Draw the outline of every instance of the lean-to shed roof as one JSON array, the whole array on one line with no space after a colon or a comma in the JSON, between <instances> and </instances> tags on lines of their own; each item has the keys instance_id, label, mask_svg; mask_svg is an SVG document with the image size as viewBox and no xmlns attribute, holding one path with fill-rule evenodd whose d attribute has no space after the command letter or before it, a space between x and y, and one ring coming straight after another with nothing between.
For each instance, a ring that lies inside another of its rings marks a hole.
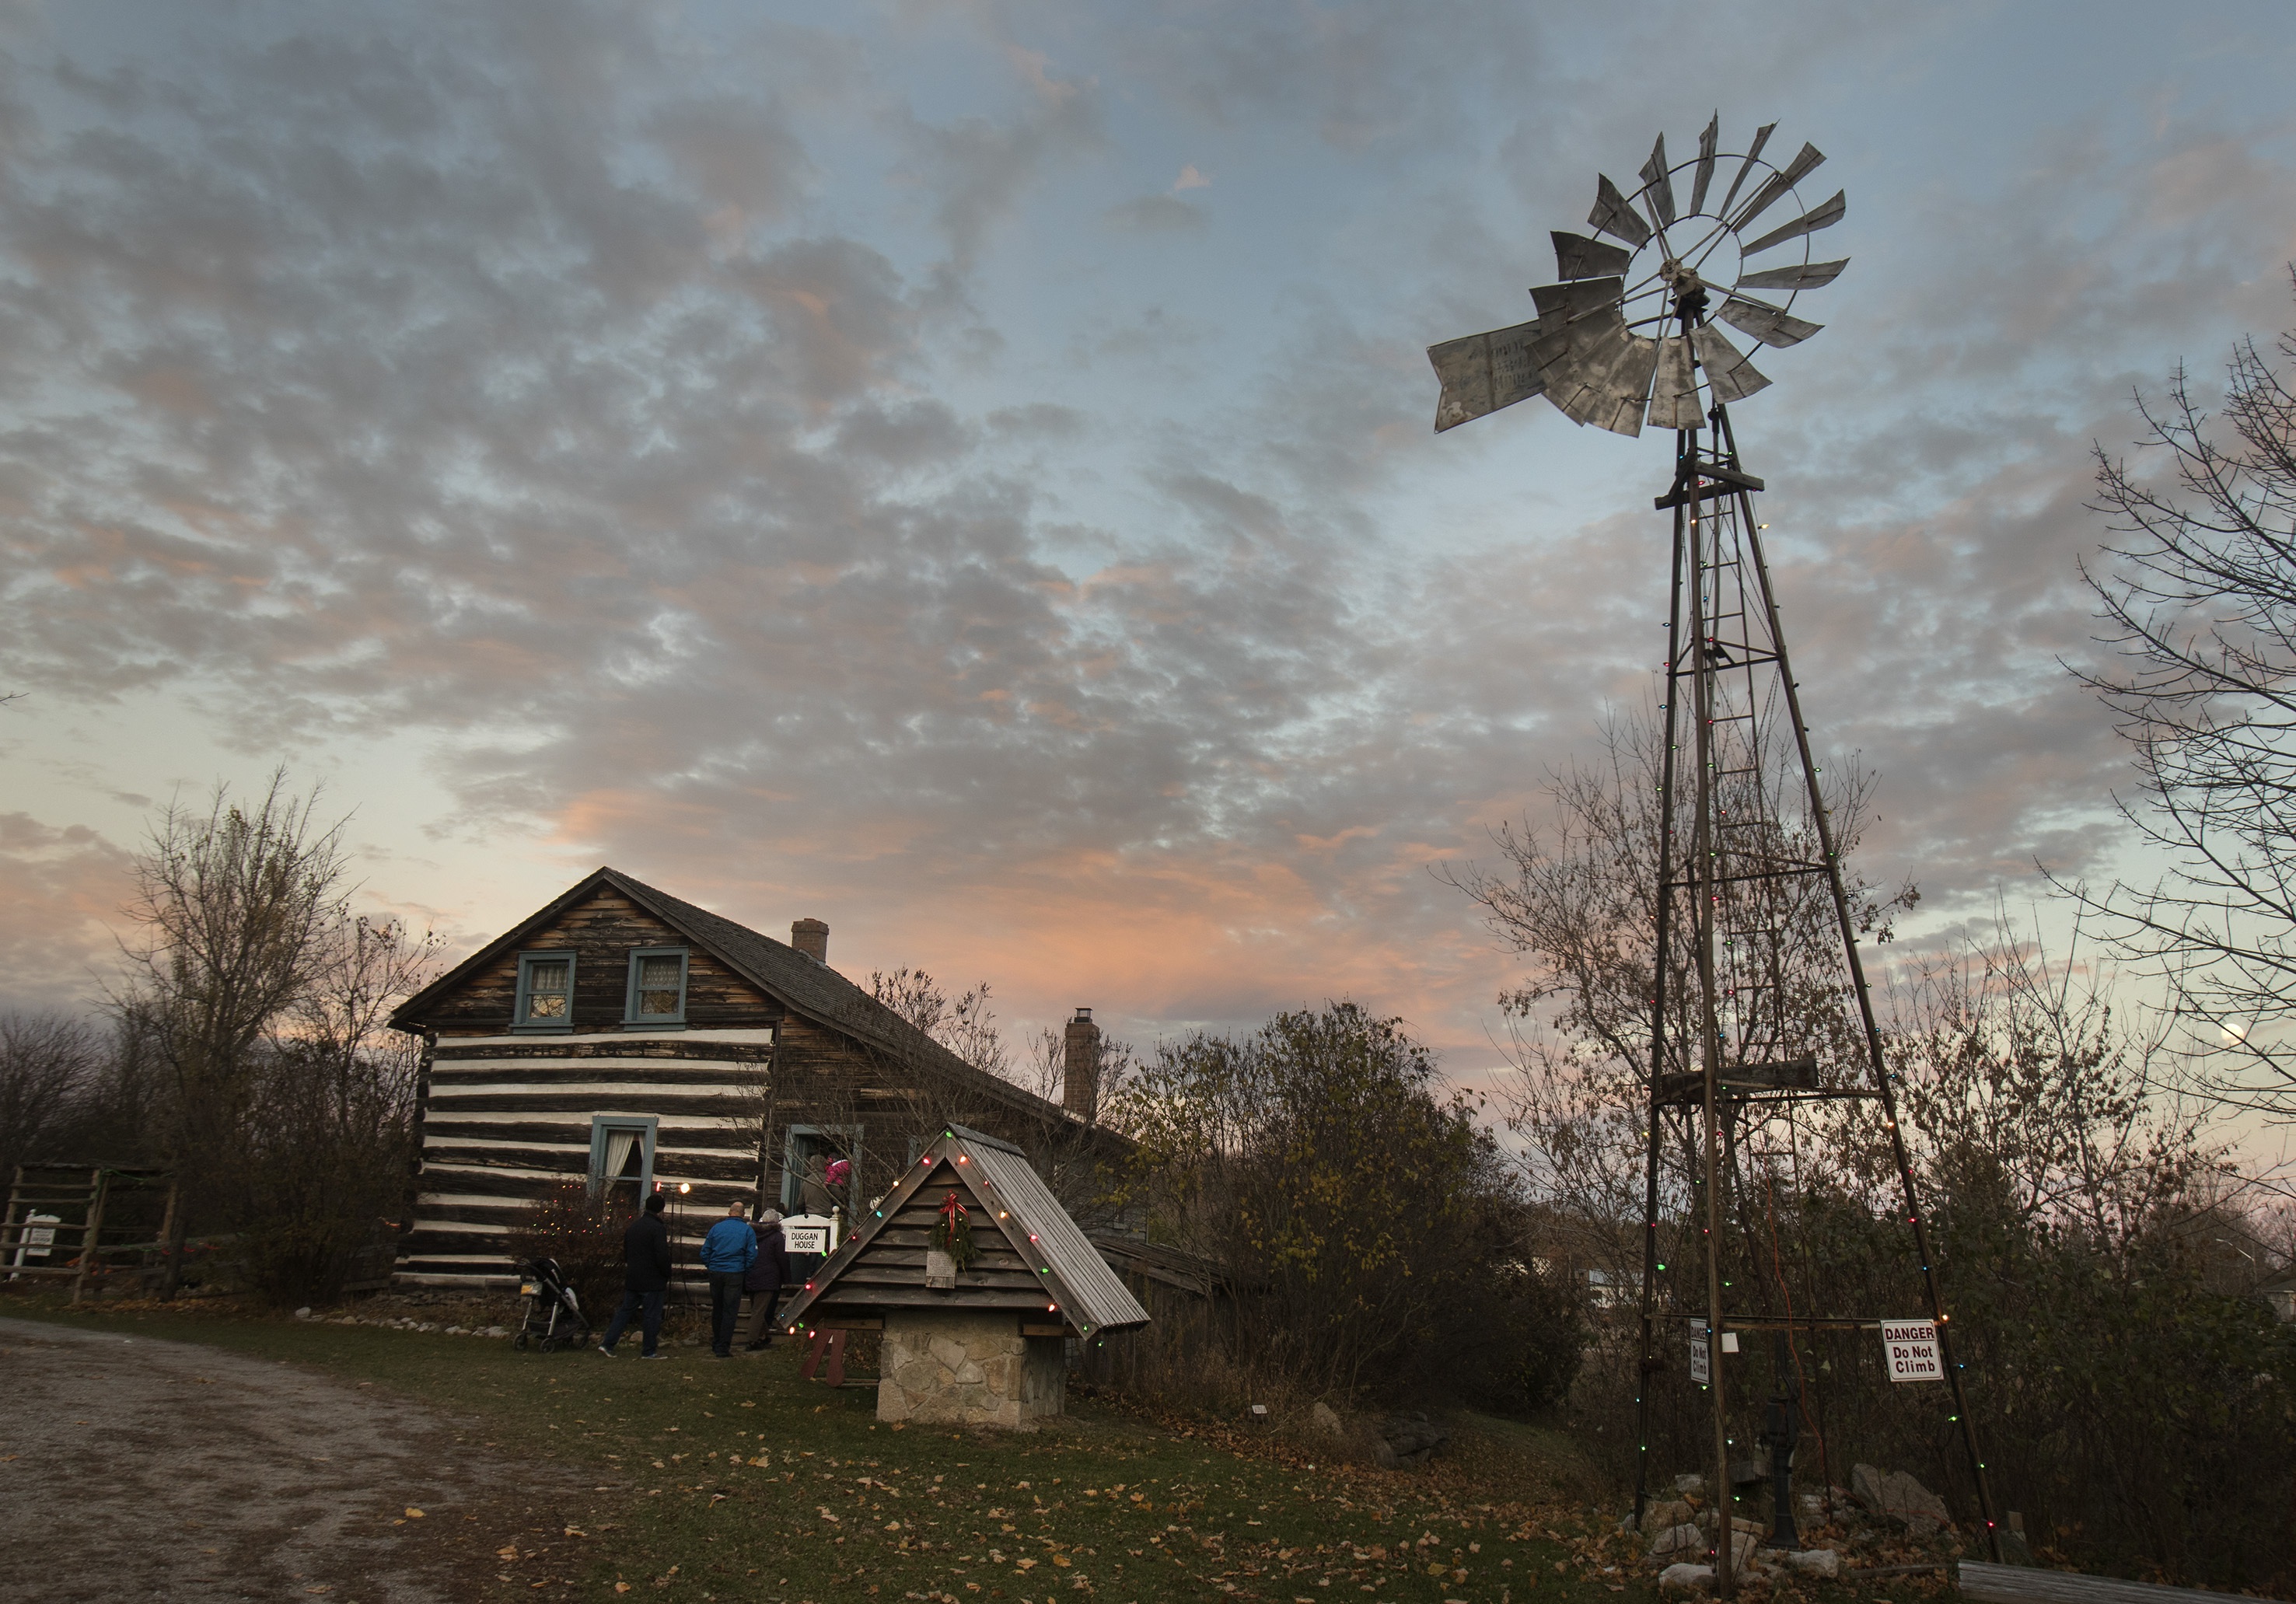
<instances>
[{"instance_id":1,"label":"lean-to shed roof","mask_svg":"<svg viewBox=\"0 0 2296 1604\"><path fill-rule=\"evenodd\" d=\"M992 1191L983 1200L1009 1210L1051 1267L1053 1277L1068 1288L1065 1305L1082 1312L1082 1322L1106 1330L1146 1322L1148 1316L1127 1286L1095 1249L1020 1150L1006 1142L953 1125L944 1141L955 1141L970 1157Z\"/></svg>"}]
</instances>

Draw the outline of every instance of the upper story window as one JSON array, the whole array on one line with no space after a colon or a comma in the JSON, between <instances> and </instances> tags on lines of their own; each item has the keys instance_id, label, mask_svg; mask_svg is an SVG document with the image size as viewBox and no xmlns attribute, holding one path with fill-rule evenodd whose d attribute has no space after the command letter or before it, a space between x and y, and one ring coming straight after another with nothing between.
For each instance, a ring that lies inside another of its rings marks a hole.
<instances>
[{"instance_id":1,"label":"upper story window","mask_svg":"<svg viewBox=\"0 0 2296 1604\"><path fill-rule=\"evenodd\" d=\"M630 957L625 1024L680 1026L685 1022L685 994L687 976L687 951L683 948L656 948L634 951Z\"/></svg>"},{"instance_id":2,"label":"upper story window","mask_svg":"<svg viewBox=\"0 0 2296 1604\"><path fill-rule=\"evenodd\" d=\"M575 954L562 953L528 953L520 954L517 990L512 1019L513 1030L571 1030Z\"/></svg>"}]
</instances>

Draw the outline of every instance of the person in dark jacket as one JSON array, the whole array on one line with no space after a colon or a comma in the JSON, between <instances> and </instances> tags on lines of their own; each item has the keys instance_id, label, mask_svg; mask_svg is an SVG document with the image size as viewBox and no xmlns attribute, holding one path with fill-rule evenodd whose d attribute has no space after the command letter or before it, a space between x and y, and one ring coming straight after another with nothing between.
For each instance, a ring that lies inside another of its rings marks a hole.
<instances>
[{"instance_id":1,"label":"person in dark jacket","mask_svg":"<svg viewBox=\"0 0 2296 1604\"><path fill-rule=\"evenodd\" d=\"M625 1297L602 1338L599 1352L613 1358L615 1346L633 1318L642 1318L642 1358L663 1358L657 1350L663 1318L665 1295L671 1278L672 1263L668 1233L663 1216L666 1197L658 1191L648 1196L642 1214L625 1232Z\"/></svg>"},{"instance_id":2,"label":"person in dark jacket","mask_svg":"<svg viewBox=\"0 0 2296 1604\"><path fill-rule=\"evenodd\" d=\"M781 1214L769 1208L758 1215L755 1227L758 1253L744 1279L744 1290L753 1297L743 1332L745 1351L756 1351L771 1346L774 1313L784 1276L785 1241L781 1225Z\"/></svg>"}]
</instances>

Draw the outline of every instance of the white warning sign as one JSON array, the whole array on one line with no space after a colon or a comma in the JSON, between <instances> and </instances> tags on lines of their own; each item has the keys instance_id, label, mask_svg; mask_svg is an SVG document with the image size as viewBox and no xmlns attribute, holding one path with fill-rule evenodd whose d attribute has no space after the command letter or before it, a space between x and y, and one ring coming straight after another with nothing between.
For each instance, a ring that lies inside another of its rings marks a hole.
<instances>
[{"instance_id":1,"label":"white warning sign","mask_svg":"<svg viewBox=\"0 0 2296 1604\"><path fill-rule=\"evenodd\" d=\"M1935 1323L1929 1320L1882 1321L1881 1326L1886 1369L1893 1384L1945 1380L1941 1354Z\"/></svg>"},{"instance_id":2,"label":"white warning sign","mask_svg":"<svg viewBox=\"0 0 2296 1604\"><path fill-rule=\"evenodd\" d=\"M1693 1382L1701 1385L1710 1384L1711 1377L1710 1354L1705 1326L1702 1322L1693 1321L1689 1322L1689 1374Z\"/></svg>"}]
</instances>

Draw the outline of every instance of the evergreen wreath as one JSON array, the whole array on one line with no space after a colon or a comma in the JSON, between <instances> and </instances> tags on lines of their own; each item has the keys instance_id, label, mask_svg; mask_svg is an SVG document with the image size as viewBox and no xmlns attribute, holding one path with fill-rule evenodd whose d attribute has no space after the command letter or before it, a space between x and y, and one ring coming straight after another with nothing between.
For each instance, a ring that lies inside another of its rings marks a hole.
<instances>
[{"instance_id":1,"label":"evergreen wreath","mask_svg":"<svg viewBox=\"0 0 2296 1604\"><path fill-rule=\"evenodd\" d=\"M939 1210L939 1219L933 1231L933 1244L939 1250L947 1253L960 1271L970 1269L978 1255L973 1243L969 1212L961 1201L957 1191L951 1190L946 1196Z\"/></svg>"}]
</instances>

